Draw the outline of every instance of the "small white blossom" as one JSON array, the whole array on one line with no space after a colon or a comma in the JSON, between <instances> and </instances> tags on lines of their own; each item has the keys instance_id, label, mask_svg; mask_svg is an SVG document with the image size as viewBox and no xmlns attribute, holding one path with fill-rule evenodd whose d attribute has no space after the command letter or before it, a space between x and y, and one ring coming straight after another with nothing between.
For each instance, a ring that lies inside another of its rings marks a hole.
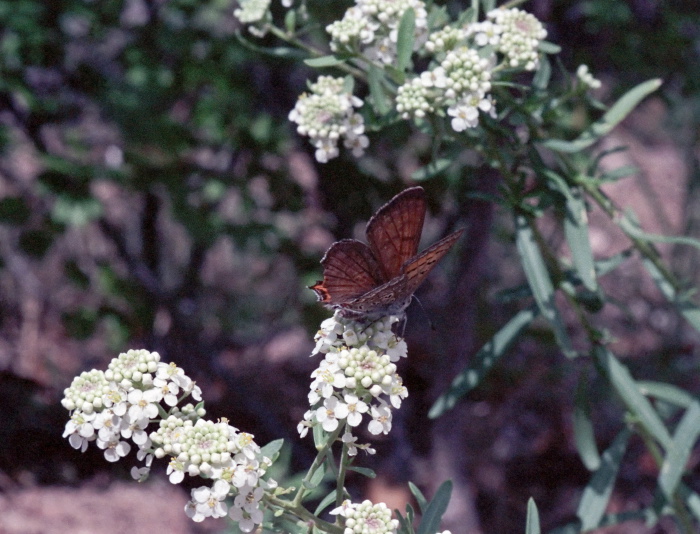
<instances>
[{"instance_id":1,"label":"small white blossom","mask_svg":"<svg viewBox=\"0 0 700 534\"><path fill-rule=\"evenodd\" d=\"M333 432L339 425L338 419L345 419L348 414L348 409L347 405L339 401L339 399L335 397L330 397L324 401L324 405L320 407L315 411L316 420L320 423L326 432Z\"/></svg>"},{"instance_id":2,"label":"small white blossom","mask_svg":"<svg viewBox=\"0 0 700 534\"><path fill-rule=\"evenodd\" d=\"M538 65L538 47L541 41L546 38L547 33L540 21L532 15L516 8L509 9L497 8L487 13L487 18L500 28L500 34L497 44L497 50L506 56L509 67L520 67L530 71L535 70Z\"/></svg>"},{"instance_id":3,"label":"small white blossom","mask_svg":"<svg viewBox=\"0 0 700 534\"><path fill-rule=\"evenodd\" d=\"M372 434L377 435L382 433L387 434L390 432L392 424L392 416L391 411L388 406L384 405L372 406L371 411L372 421L368 424L368 429Z\"/></svg>"},{"instance_id":4,"label":"small white blossom","mask_svg":"<svg viewBox=\"0 0 700 534\"><path fill-rule=\"evenodd\" d=\"M601 82L593 76L589 69L587 65L583 64L577 68L576 75L580 82L582 86L593 89L597 89L602 86Z\"/></svg>"}]
</instances>

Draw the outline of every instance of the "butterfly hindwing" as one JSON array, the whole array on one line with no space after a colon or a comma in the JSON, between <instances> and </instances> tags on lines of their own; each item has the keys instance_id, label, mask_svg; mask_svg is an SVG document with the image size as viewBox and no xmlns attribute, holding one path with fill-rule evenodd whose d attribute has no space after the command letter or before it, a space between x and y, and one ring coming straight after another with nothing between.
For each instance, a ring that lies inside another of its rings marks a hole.
<instances>
[{"instance_id":1,"label":"butterfly hindwing","mask_svg":"<svg viewBox=\"0 0 700 534\"><path fill-rule=\"evenodd\" d=\"M400 275L402 265L417 253L426 212L426 202L424 190L420 187L414 187L405 190L397 195L381 208L377 212L369 221L366 228L366 234L370 249L378 261L384 283Z\"/></svg>"}]
</instances>

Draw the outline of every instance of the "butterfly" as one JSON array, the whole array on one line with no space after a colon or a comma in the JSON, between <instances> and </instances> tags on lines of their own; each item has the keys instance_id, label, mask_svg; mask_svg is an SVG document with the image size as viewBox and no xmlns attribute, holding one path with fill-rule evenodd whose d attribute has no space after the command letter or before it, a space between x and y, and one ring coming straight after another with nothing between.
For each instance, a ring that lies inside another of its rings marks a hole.
<instances>
[{"instance_id":1,"label":"butterfly","mask_svg":"<svg viewBox=\"0 0 700 534\"><path fill-rule=\"evenodd\" d=\"M451 248L464 232L463 228L454 232L418 254L418 248L427 208L426 195L422 187L412 187L398 194L376 212L367 224L365 232L369 245L354 239L344 239L331 245L321 260L323 268L323 280L310 287L317 295L319 301L332 308L339 310L342 316L352 319L374 319L387 315L401 315L408 306L414 293L437 263Z\"/></svg>"}]
</instances>

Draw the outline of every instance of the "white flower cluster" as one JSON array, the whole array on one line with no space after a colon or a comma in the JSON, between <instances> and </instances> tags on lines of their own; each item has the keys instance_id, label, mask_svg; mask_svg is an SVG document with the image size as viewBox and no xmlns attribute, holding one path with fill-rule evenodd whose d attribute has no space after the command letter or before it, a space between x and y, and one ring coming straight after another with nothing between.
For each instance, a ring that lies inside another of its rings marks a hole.
<instances>
[{"instance_id":1,"label":"white flower cluster","mask_svg":"<svg viewBox=\"0 0 700 534\"><path fill-rule=\"evenodd\" d=\"M587 88L596 89L600 88L602 84L600 80L596 79L590 71L588 66L584 64L581 64L576 71L576 75L580 82L583 87Z\"/></svg>"},{"instance_id":2,"label":"white flower cluster","mask_svg":"<svg viewBox=\"0 0 700 534\"><path fill-rule=\"evenodd\" d=\"M327 76L320 76L316 83L310 85L310 93L303 93L299 98L294 108L289 115L289 119L297 124L297 132L310 138L311 142L316 148L315 156L318 162L324 163L338 156L338 141L343 138L345 147L352 149L354 157L361 157L369 143L368 137L364 135L365 127L363 117L353 109L363 106L363 102L346 89L344 79Z\"/></svg>"},{"instance_id":3,"label":"white flower cluster","mask_svg":"<svg viewBox=\"0 0 700 534\"><path fill-rule=\"evenodd\" d=\"M63 434L74 448L84 452L94 440L108 461L115 462L129 453L134 443L138 449L137 460L143 462L143 467L132 467L132 477L141 481L149 475L153 458L171 457L168 473L171 483L180 483L186 474L214 479L213 487L201 487L192 491L192 499L185 508L187 515L197 522L207 517L220 517L228 511L224 500L231 494L236 495L229 515L236 521L243 532L251 532L262 520L260 501L265 489L275 488L274 481L263 482L260 478L271 462L261 452L250 434L240 433L226 422L215 423L202 419L206 410L190 403L178 408L179 402L189 396L201 402L201 390L178 366L161 362L158 353L145 350L129 350L111 361L106 371L93 370L77 376L63 394L62 405L72 413ZM159 430L147 434L149 424L158 422Z\"/></svg>"},{"instance_id":4,"label":"white flower cluster","mask_svg":"<svg viewBox=\"0 0 700 534\"><path fill-rule=\"evenodd\" d=\"M319 425L327 432L334 432L341 423L346 425L342 441L349 445L349 453L354 456L359 448L372 452L368 445L357 445L351 429L360 426L365 413L370 415L368 430L375 435L391 431L392 419L391 406L398 409L408 393L396 371L396 362L407 353L406 343L392 332L392 326L399 318L392 316L375 321L369 325L344 318L337 313L333 317L325 320L316 336L317 345L312 355L319 353L325 354L324 359L313 373L308 398L311 407L297 427L303 438L311 427Z\"/></svg>"},{"instance_id":5,"label":"white flower cluster","mask_svg":"<svg viewBox=\"0 0 700 534\"><path fill-rule=\"evenodd\" d=\"M410 80L399 88L396 100L396 109L401 113L403 118L422 118L436 109L446 107L448 115L453 117L451 122L454 130L458 132L478 126L479 111L495 115L495 108L489 92L491 88L492 66L489 60L481 57L476 50L463 46L447 52L440 64L431 70L423 72L420 77Z\"/></svg>"},{"instance_id":6,"label":"white flower cluster","mask_svg":"<svg viewBox=\"0 0 700 534\"><path fill-rule=\"evenodd\" d=\"M485 21L468 24L464 27L448 26L432 33L424 44L423 51L435 58L431 68L418 76L408 80L397 90L396 109L404 119L422 119L429 113L445 113L450 117L453 130L459 132L478 126L481 112L496 118L495 103L490 93L493 78L502 67L534 70L538 64L538 48L540 41L546 37L546 32L540 22L532 15L518 9L505 9L499 8L489 12ZM499 53L504 62L499 64Z\"/></svg>"},{"instance_id":7,"label":"white flower cluster","mask_svg":"<svg viewBox=\"0 0 700 534\"><path fill-rule=\"evenodd\" d=\"M507 58L508 65L513 68L523 68L528 71L536 70L538 63L538 47L540 42L546 38L547 33L540 21L531 14L515 8L509 9L498 8L487 13L487 21L475 24L469 30L476 35L475 40L478 46L492 45Z\"/></svg>"},{"instance_id":8,"label":"white flower cluster","mask_svg":"<svg viewBox=\"0 0 700 534\"><path fill-rule=\"evenodd\" d=\"M424 2L420 0L355 0L356 5L348 9L342 19L329 25L326 29L331 36L331 49L335 52L343 52L360 53L370 60L387 65L392 65L396 63L398 28L405 11L412 8L415 14L414 50L418 50L423 44L427 37L427 13Z\"/></svg>"},{"instance_id":9,"label":"white flower cluster","mask_svg":"<svg viewBox=\"0 0 700 534\"><path fill-rule=\"evenodd\" d=\"M226 421L215 422L199 419L196 423L173 416L160 421L160 428L150 436L156 448L154 453L156 458L171 456L168 472L171 483L180 483L187 472L191 476L201 476L214 480L212 487L204 486L192 490L191 499L185 507L186 514L198 523L207 517L221 518L227 514L226 498L230 495L236 495L233 504L228 513L238 524L242 532L250 532L263 521L263 513L260 506L265 490L277 487L273 480L264 481L260 478L271 464L271 460L264 456L250 434L240 432Z\"/></svg>"},{"instance_id":10,"label":"white flower cluster","mask_svg":"<svg viewBox=\"0 0 700 534\"><path fill-rule=\"evenodd\" d=\"M271 0L238 0L239 5L240 7L234 10L234 16L239 19L242 24L254 24L260 22L268 13Z\"/></svg>"},{"instance_id":11,"label":"white flower cluster","mask_svg":"<svg viewBox=\"0 0 700 534\"><path fill-rule=\"evenodd\" d=\"M145 431L149 423L159 415L161 401L171 407L178 403L178 395L185 397L190 395L196 400L201 400L201 390L179 367L161 362L158 353L152 353L145 350L131 350L121 354L110 363L107 371L94 370L83 373L74 379L70 387L65 390L62 405L72 413L64 432L72 446L84 453L90 441L96 441L97 446L104 450L105 459L114 463L131 451L131 444L125 440L130 439L139 449L137 456L139 460L146 459L146 466L150 465L153 456L149 453L152 444ZM190 413L196 410L190 405L184 408Z\"/></svg>"},{"instance_id":12,"label":"white flower cluster","mask_svg":"<svg viewBox=\"0 0 700 534\"><path fill-rule=\"evenodd\" d=\"M400 522L396 519L392 519L392 513L385 503L374 504L370 501L366 500L361 503L352 503L346 499L341 506L329 512L334 515L339 515L345 518L344 523L344 534L396 534Z\"/></svg>"}]
</instances>

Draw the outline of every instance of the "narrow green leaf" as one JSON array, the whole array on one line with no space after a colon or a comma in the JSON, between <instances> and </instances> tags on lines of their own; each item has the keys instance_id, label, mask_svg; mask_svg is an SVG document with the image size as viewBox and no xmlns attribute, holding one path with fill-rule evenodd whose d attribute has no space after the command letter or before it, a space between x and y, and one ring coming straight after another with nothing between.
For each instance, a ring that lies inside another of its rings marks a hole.
<instances>
[{"instance_id":1,"label":"narrow green leaf","mask_svg":"<svg viewBox=\"0 0 700 534\"><path fill-rule=\"evenodd\" d=\"M607 258L595 261L595 267L598 277L603 276L614 270L622 264L626 260L632 257L634 251L631 247L619 253Z\"/></svg>"},{"instance_id":2,"label":"narrow green leaf","mask_svg":"<svg viewBox=\"0 0 700 534\"><path fill-rule=\"evenodd\" d=\"M355 466L351 466L347 469L361 474L369 478L376 478L376 474L372 469L363 467Z\"/></svg>"},{"instance_id":3,"label":"narrow green leaf","mask_svg":"<svg viewBox=\"0 0 700 534\"><path fill-rule=\"evenodd\" d=\"M590 240L586 207L579 187L571 190L572 195L566 202L567 215L564 222L565 236L571 252L574 266L584 286L590 291L596 292L598 288L595 272L593 255Z\"/></svg>"},{"instance_id":4,"label":"narrow green leaf","mask_svg":"<svg viewBox=\"0 0 700 534\"><path fill-rule=\"evenodd\" d=\"M626 177L631 176L639 172L640 168L633 165L624 165L612 170L604 172L600 175L600 180L604 182L615 182L621 179Z\"/></svg>"},{"instance_id":5,"label":"narrow green leaf","mask_svg":"<svg viewBox=\"0 0 700 534\"><path fill-rule=\"evenodd\" d=\"M411 177L413 180L420 181L433 177L441 173L449 167L453 163L453 159L442 158L433 160L427 165L414 172Z\"/></svg>"},{"instance_id":6,"label":"narrow green leaf","mask_svg":"<svg viewBox=\"0 0 700 534\"><path fill-rule=\"evenodd\" d=\"M594 354L602 368L606 371L608 379L629 411L636 416L642 426L666 449L671 444L671 436L660 417L651 404L642 394L639 386L634 380L626 367L622 365L616 357L606 347L596 347Z\"/></svg>"},{"instance_id":7,"label":"narrow green leaf","mask_svg":"<svg viewBox=\"0 0 700 534\"><path fill-rule=\"evenodd\" d=\"M322 482L324 477L325 477L326 471L325 463L319 466L313 474L310 480L303 482L303 486L307 489L314 489Z\"/></svg>"},{"instance_id":8,"label":"narrow green leaf","mask_svg":"<svg viewBox=\"0 0 700 534\"><path fill-rule=\"evenodd\" d=\"M700 405L696 400L689 407L680 421L675 431L671 445L667 452L659 474L658 484L668 500L672 502L682 476L686 468L691 451L700 434Z\"/></svg>"},{"instance_id":9,"label":"narrow green leaf","mask_svg":"<svg viewBox=\"0 0 700 534\"><path fill-rule=\"evenodd\" d=\"M538 46L538 50L546 54L559 54L561 51L561 47L558 45L548 41L540 41Z\"/></svg>"},{"instance_id":10,"label":"narrow green leaf","mask_svg":"<svg viewBox=\"0 0 700 534\"><path fill-rule=\"evenodd\" d=\"M330 505L335 503L336 497L336 491L334 490L327 494L324 498L318 505L314 513L317 516Z\"/></svg>"},{"instance_id":11,"label":"narrow green leaf","mask_svg":"<svg viewBox=\"0 0 700 534\"><path fill-rule=\"evenodd\" d=\"M373 64L369 67L368 76L368 83L373 106L378 115L386 115L391 109L391 105L387 98L382 85L383 74L380 68Z\"/></svg>"},{"instance_id":12,"label":"narrow green leaf","mask_svg":"<svg viewBox=\"0 0 700 534\"><path fill-rule=\"evenodd\" d=\"M529 498L527 505L526 529L525 534L540 534L541 532L539 517L539 513L535 502L533 498Z\"/></svg>"},{"instance_id":13,"label":"narrow green leaf","mask_svg":"<svg viewBox=\"0 0 700 534\"><path fill-rule=\"evenodd\" d=\"M643 264L662 293L668 301L674 304L684 318L698 331L700 331L700 307L690 300L690 295L686 294L678 294L673 286L663 275L651 261L644 259Z\"/></svg>"},{"instance_id":14,"label":"narrow green leaf","mask_svg":"<svg viewBox=\"0 0 700 534\"><path fill-rule=\"evenodd\" d=\"M452 482L448 480L442 483L436 492L433 498L424 511L417 534L434 534L439 530L440 522L444 513L446 510L450 500L452 489Z\"/></svg>"},{"instance_id":15,"label":"narrow green leaf","mask_svg":"<svg viewBox=\"0 0 700 534\"><path fill-rule=\"evenodd\" d=\"M525 274L536 302L542 314L552 327L558 344L567 357L575 357L575 352L572 346L563 321L556 306L554 295L554 289L548 272L532 230L524 216L518 215L516 219L516 246L522 262Z\"/></svg>"},{"instance_id":16,"label":"narrow green leaf","mask_svg":"<svg viewBox=\"0 0 700 534\"><path fill-rule=\"evenodd\" d=\"M447 391L436 400L429 413L429 418L437 418L456 404L457 400L476 387L499 359L509 348L522 331L538 314L538 308L534 306L528 309L521 310L485 344L479 350L473 358L471 364L455 378Z\"/></svg>"},{"instance_id":17,"label":"narrow green leaf","mask_svg":"<svg viewBox=\"0 0 700 534\"><path fill-rule=\"evenodd\" d=\"M551 68L551 64L547 58L544 55L540 60L539 66L537 70L534 75L532 83L534 87L540 90L546 89L550 82L552 69Z\"/></svg>"},{"instance_id":18,"label":"narrow green leaf","mask_svg":"<svg viewBox=\"0 0 700 534\"><path fill-rule=\"evenodd\" d=\"M288 9L284 19L285 28L290 34L294 33L296 26L296 10L292 9Z\"/></svg>"},{"instance_id":19,"label":"narrow green leaf","mask_svg":"<svg viewBox=\"0 0 700 534\"><path fill-rule=\"evenodd\" d=\"M246 48L263 55L287 59L293 59L297 60L306 58L306 53L294 48L288 47L273 47L269 48L260 46L246 39L240 32L236 32L235 35L236 39Z\"/></svg>"},{"instance_id":20,"label":"narrow green leaf","mask_svg":"<svg viewBox=\"0 0 700 534\"><path fill-rule=\"evenodd\" d=\"M632 214L627 213L619 220L618 224L623 231L629 235L647 241L686 245L700 249L700 240L695 239L687 236L670 236L648 233L643 231L636 222Z\"/></svg>"},{"instance_id":21,"label":"narrow green leaf","mask_svg":"<svg viewBox=\"0 0 700 534\"><path fill-rule=\"evenodd\" d=\"M400 21L397 34L397 68L401 71L405 71L409 65L414 46L416 21L415 12L412 8L408 8L403 14Z\"/></svg>"},{"instance_id":22,"label":"narrow green leaf","mask_svg":"<svg viewBox=\"0 0 700 534\"><path fill-rule=\"evenodd\" d=\"M640 101L660 87L662 81L658 79L652 79L638 85L624 95L606 112L600 120L594 123L575 140L569 141L555 139L544 141L542 145L552 150L567 153L577 152L590 146L603 136L607 134L625 118Z\"/></svg>"},{"instance_id":23,"label":"narrow green leaf","mask_svg":"<svg viewBox=\"0 0 700 534\"><path fill-rule=\"evenodd\" d=\"M678 387L666 383L650 381L638 381L637 383L641 391L645 396L654 398L682 408L688 408L695 400L694 396Z\"/></svg>"},{"instance_id":24,"label":"narrow green leaf","mask_svg":"<svg viewBox=\"0 0 700 534\"><path fill-rule=\"evenodd\" d=\"M585 380L581 380L577 388L575 397L574 420L574 436L577 450L582 461L589 471L596 471L600 466L601 460L595 440L595 436L590 413L590 407L586 393L587 384Z\"/></svg>"},{"instance_id":25,"label":"narrow green leaf","mask_svg":"<svg viewBox=\"0 0 700 534\"><path fill-rule=\"evenodd\" d=\"M428 502L425 496L415 484L409 481L408 485L411 492L414 496L421 512L424 513L428 506Z\"/></svg>"},{"instance_id":26,"label":"narrow green leaf","mask_svg":"<svg viewBox=\"0 0 700 534\"><path fill-rule=\"evenodd\" d=\"M305 59L304 62L306 65L315 68L322 68L333 67L345 63L347 59L342 59L337 57L333 55L328 55L320 57Z\"/></svg>"},{"instance_id":27,"label":"narrow green leaf","mask_svg":"<svg viewBox=\"0 0 700 534\"><path fill-rule=\"evenodd\" d=\"M552 171L545 171L548 182L553 188L563 194L566 200L566 216L564 222L565 236L571 252L574 266L585 288L592 292L598 292L598 287L595 272L593 256L590 241L586 207L580 187L570 187L562 177Z\"/></svg>"},{"instance_id":28,"label":"narrow green leaf","mask_svg":"<svg viewBox=\"0 0 700 534\"><path fill-rule=\"evenodd\" d=\"M577 516L581 521L581 530L586 531L598 527L602 519L615 483L621 461L624 455L631 432L628 428L624 428L613 441L609 448L603 453L601 466L595 473L584 491L577 510Z\"/></svg>"}]
</instances>

